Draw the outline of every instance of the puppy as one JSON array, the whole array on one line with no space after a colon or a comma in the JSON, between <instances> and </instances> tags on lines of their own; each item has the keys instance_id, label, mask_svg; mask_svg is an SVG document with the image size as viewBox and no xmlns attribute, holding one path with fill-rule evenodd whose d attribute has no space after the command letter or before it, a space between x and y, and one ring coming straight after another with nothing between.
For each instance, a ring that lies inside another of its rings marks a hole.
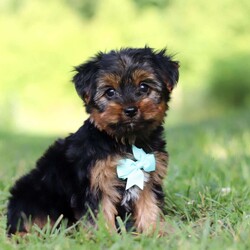
<instances>
[{"instance_id":1,"label":"puppy","mask_svg":"<svg viewBox=\"0 0 250 250\"><path fill-rule=\"evenodd\" d=\"M168 158L163 137L163 124L166 113L171 92L178 80L178 62L172 60L171 56L166 55L166 50L156 51L148 47L136 49L127 48L107 53L100 53L85 63L75 68L76 72L73 81L77 92L84 102L89 117L76 133L70 135L66 138L57 140L36 163L36 167L27 174L19 179L11 189L7 215L7 231L9 235L17 233L28 233L33 223L42 228L46 223L49 216L52 226L62 214L70 225L76 222L86 215L93 224L93 217L102 212L109 230L117 230L116 216L120 216L123 220L130 214L131 222L136 231L146 233L154 231L161 216L164 206L163 179L166 174ZM91 217L87 215L91 211Z\"/></svg>"}]
</instances>

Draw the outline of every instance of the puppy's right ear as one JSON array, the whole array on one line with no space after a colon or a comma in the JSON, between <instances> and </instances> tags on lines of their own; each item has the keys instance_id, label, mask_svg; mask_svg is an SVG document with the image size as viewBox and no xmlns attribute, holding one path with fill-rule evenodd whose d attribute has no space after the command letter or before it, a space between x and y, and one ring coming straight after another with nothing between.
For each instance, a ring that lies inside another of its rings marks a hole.
<instances>
[{"instance_id":1,"label":"puppy's right ear","mask_svg":"<svg viewBox=\"0 0 250 250\"><path fill-rule=\"evenodd\" d=\"M96 81L97 75L99 68L98 63L100 59L101 55L102 54L98 54L98 55L87 62L76 67L75 66L75 71L77 72L74 76L72 80L75 86L75 88L78 94L85 103L88 104L94 94L96 87Z\"/></svg>"}]
</instances>

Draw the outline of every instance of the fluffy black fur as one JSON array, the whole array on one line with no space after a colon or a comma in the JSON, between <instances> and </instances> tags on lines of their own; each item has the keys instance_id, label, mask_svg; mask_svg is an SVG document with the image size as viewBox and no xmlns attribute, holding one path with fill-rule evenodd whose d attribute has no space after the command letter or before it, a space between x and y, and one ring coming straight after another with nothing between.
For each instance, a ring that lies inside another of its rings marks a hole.
<instances>
[{"instance_id":1,"label":"fluffy black fur","mask_svg":"<svg viewBox=\"0 0 250 250\"><path fill-rule=\"evenodd\" d=\"M97 162L110 156L119 155L124 156L128 153L132 153L130 142L126 136L127 130L121 130L121 134L117 137L113 134L108 133L104 130L100 130L95 124L93 120L87 119L78 131L64 139L57 140L45 153L37 162L36 167L27 174L19 179L11 189L11 194L8 205L7 222L7 230L8 234L13 234L17 232L27 232L27 228L24 223L31 218L37 218L44 220L49 216L52 221L56 221L61 214L68 220L69 224L75 223L85 215L90 208L96 214L98 213L102 194L101 190L96 194L92 193L90 185L90 178L91 172ZM108 53L100 53L95 57L86 63L75 68L77 72L73 79L77 91L81 98L84 100L87 112L91 114L94 109L101 113L105 107L100 107L95 97L98 91L98 73L103 72L121 75L122 82L120 85L126 84L128 72L143 65L143 69L148 70L148 68L153 69L159 83L161 92L160 100L164 99L167 104L170 94L169 88L172 89L178 80L178 63L171 61L171 57L165 55L165 50L158 53L149 48L142 49L123 49L119 51L112 51ZM134 144L148 153L159 152L165 152L165 142L163 139L163 128L161 124L151 128L150 132L144 133L148 125L145 120L144 131L140 130L129 132L129 136L134 133ZM161 185L154 184L153 191L162 209L163 208L164 196ZM124 69L116 63L122 58L129 59L129 68L124 74ZM117 210L120 216L124 219L126 213L131 211L117 204ZM137 98L134 93L130 91L130 102ZM119 193L125 193L124 189L120 188ZM125 138L122 144L119 138ZM167 81L168 85L163 83Z\"/></svg>"}]
</instances>

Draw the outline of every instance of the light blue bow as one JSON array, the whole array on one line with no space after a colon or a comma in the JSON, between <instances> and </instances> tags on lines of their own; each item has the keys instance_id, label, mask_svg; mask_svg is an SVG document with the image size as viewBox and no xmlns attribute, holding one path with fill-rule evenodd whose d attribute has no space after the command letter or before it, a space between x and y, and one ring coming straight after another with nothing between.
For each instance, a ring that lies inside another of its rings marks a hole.
<instances>
[{"instance_id":1,"label":"light blue bow","mask_svg":"<svg viewBox=\"0 0 250 250\"><path fill-rule=\"evenodd\" d=\"M130 159L124 159L120 160L118 165L117 168L117 174L119 178L123 179L127 179L126 188L126 190L135 185L136 185L141 189L143 189L144 183L144 174L142 170L146 172L150 172L155 171L156 165L155 158L153 154L147 154L141 149L140 149L133 145L132 150L134 157L137 161L134 161Z\"/></svg>"}]
</instances>

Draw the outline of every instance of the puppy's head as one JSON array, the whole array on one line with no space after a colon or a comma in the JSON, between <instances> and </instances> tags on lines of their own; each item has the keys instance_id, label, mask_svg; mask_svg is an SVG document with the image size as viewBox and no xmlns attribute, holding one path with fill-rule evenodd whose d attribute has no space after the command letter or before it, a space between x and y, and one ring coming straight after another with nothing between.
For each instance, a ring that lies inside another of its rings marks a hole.
<instances>
[{"instance_id":1,"label":"puppy's head","mask_svg":"<svg viewBox=\"0 0 250 250\"><path fill-rule=\"evenodd\" d=\"M153 51L151 48L146 47L141 49L135 49L129 48L118 51L112 51L108 53L99 53L92 59L76 68L77 72L73 79L75 86L77 92L84 102L88 113L90 113L90 118L97 128L105 131L109 134L118 138L121 138L140 135L145 135L149 133L162 123L167 109L167 102L169 101L171 92L178 80L179 75L178 70L178 62L172 61L171 57L166 55L165 50L158 52Z\"/></svg>"}]
</instances>

